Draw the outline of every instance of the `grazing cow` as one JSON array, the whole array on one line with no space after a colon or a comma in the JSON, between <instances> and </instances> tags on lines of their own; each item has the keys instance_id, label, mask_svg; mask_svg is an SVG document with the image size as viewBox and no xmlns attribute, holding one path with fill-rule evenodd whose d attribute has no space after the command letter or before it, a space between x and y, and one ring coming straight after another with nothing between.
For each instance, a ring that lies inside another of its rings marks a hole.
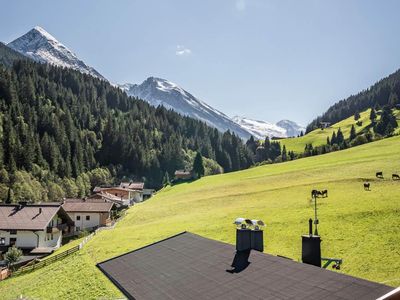
<instances>
[{"instance_id":1,"label":"grazing cow","mask_svg":"<svg viewBox=\"0 0 400 300\"><path fill-rule=\"evenodd\" d=\"M318 190L313 189L311 192L311 198L316 198L318 195Z\"/></svg>"},{"instance_id":2,"label":"grazing cow","mask_svg":"<svg viewBox=\"0 0 400 300\"><path fill-rule=\"evenodd\" d=\"M328 197L328 191L326 190L321 190L323 191L315 190L315 189L311 191L311 196L312 198L323 197Z\"/></svg>"},{"instance_id":3,"label":"grazing cow","mask_svg":"<svg viewBox=\"0 0 400 300\"><path fill-rule=\"evenodd\" d=\"M365 182L364 185L364 190L368 190L369 192L370 188L370 183L369 182Z\"/></svg>"},{"instance_id":4,"label":"grazing cow","mask_svg":"<svg viewBox=\"0 0 400 300\"><path fill-rule=\"evenodd\" d=\"M392 179L395 180L400 180L400 176L397 174L392 174Z\"/></svg>"},{"instance_id":5,"label":"grazing cow","mask_svg":"<svg viewBox=\"0 0 400 300\"><path fill-rule=\"evenodd\" d=\"M320 195L323 197L328 197L328 190L322 190L321 192L320 190Z\"/></svg>"},{"instance_id":6,"label":"grazing cow","mask_svg":"<svg viewBox=\"0 0 400 300\"><path fill-rule=\"evenodd\" d=\"M380 172L376 172L376 177L378 178L382 178L383 180L383 172L382 171Z\"/></svg>"}]
</instances>

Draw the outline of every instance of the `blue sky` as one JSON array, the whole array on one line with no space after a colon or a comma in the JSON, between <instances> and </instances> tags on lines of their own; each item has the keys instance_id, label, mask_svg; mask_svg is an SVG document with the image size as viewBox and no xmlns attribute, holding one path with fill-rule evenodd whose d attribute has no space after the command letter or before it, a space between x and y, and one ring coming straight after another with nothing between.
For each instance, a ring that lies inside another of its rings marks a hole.
<instances>
[{"instance_id":1,"label":"blue sky","mask_svg":"<svg viewBox=\"0 0 400 300\"><path fill-rule=\"evenodd\" d=\"M112 82L121 83L139 83L149 76L156 76L173 81L216 108L231 116L238 114L253 118L274 122L286 118L305 124L339 100L362 90L396 70L400 67L400 20L398 16L400 1L324 1L244 0L192 1L188 0L174 1L110 1L106 0L64 1L14 1L3 1L0 22L0 41L9 42L37 25L41 26L72 50L84 61L95 68Z\"/></svg>"}]
</instances>

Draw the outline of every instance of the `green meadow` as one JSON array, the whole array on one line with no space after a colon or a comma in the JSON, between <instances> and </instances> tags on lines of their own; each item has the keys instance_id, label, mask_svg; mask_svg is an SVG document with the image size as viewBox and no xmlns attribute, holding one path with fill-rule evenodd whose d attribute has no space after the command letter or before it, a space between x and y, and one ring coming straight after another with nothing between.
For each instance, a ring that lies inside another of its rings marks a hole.
<instances>
[{"instance_id":1,"label":"green meadow","mask_svg":"<svg viewBox=\"0 0 400 300\"><path fill-rule=\"evenodd\" d=\"M321 130L322 129L317 129L301 137L289 138L279 140L282 146L285 145L287 150L293 151L296 153L300 153L304 152L306 144L311 144L314 146L318 146L326 144L328 136L331 139L333 132L337 132L339 127L343 133L345 138L349 138L352 125L356 128L356 133L358 133L367 127L371 125L370 116L370 109L367 110L360 113L360 119L356 121L353 116L334 124L328 128ZM400 110L394 110L393 113L397 118L400 126ZM400 133L400 128L396 129L395 133ZM359 121L363 124L360 126L356 124ZM379 120L380 116L378 114L377 119Z\"/></svg>"},{"instance_id":2,"label":"green meadow","mask_svg":"<svg viewBox=\"0 0 400 300\"><path fill-rule=\"evenodd\" d=\"M237 216L263 220L266 224L264 235L265 252L275 255L283 255L299 262L301 255L301 235L308 232L308 219L313 216L313 204L309 196L312 189L328 189L329 197L318 199L319 232L322 238L322 256L327 257L343 258L343 264L340 272L394 286L400 285L400 181L391 180L391 173L400 173L400 135L390 138L341 151L278 164L261 166L238 172L205 177L192 183L185 183L166 188L149 200L131 208L113 230L105 230L96 235L81 251L53 264L31 273L0 282L1 299L15 299L21 295L34 299L69 298L90 299L123 297L113 285L95 266L98 262L187 230L213 239L235 244L235 229L232 223ZM364 191L363 183L367 178L371 183L371 191ZM375 178L375 171L383 171L384 179Z\"/></svg>"}]
</instances>

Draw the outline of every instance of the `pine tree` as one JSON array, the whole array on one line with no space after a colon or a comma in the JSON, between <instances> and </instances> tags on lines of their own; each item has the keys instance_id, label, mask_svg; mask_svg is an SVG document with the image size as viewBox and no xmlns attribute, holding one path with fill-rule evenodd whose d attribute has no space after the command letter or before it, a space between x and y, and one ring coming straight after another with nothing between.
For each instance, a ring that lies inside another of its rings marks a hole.
<instances>
[{"instance_id":1,"label":"pine tree","mask_svg":"<svg viewBox=\"0 0 400 300\"><path fill-rule=\"evenodd\" d=\"M341 128L339 128L337 132L336 138L338 146L339 145L343 145L344 141L344 136L341 130Z\"/></svg>"},{"instance_id":2,"label":"pine tree","mask_svg":"<svg viewBox=\"0 0 400 300\"><path fill-rule=\"evenodd\" d=\"M354 120L357 121L360 119L360 113L357 111L354 115Z\"/></svg>"},{"instance_id":3,"label":"pine tree","mask_svg":"<svg viewBox=\"0 0 400 300\"><path fill-rule=\"evenodd\" d=\"M337 144L337 139L335 131L332 133L332 136L330 142L331 145Z\"/></svg>"},{"instance_id":4,"label":"pine tree","mask_svg":"<svg viewBox=\"0 0 400 300\"><path fill-rule=\"evenodd\" d=\"M283 145L282 152L282 161L287 161L287 156L286 147L287 146Z\"/></svg>"},{"instance_id":5,"label":"pine tree","mask_svg":"<svg viewBox=\"0 0 400 300\"><path fill-rule=\"evenodd\" d=\"M252 137L251 135L249 139L246 143L246 145L250 151L254 154L255 154L257 146L256 140L255 142L253 135Z\"/></svg>"},{"instance_id":6,"label":"pine tree","mask_svg":"<svg viewBox=\"0 0 400 300\"><path fill-rule=\"evenodd\" d=\"M377 118L376 113L374 108L371 108L370 117L371 123L375 123L376 119Z\"/></svg>"},{"instance_id":7,"label":"pine tree","mask_svg":"<svg viewBox=\"0 0 400 300\"><path fill-rule=\"evenodd\" d=\"M162 182L164 187L169 186L167 185L171 185L171 184L168 172L166 171L163 178L163 182Z\"/></svg>"},{"instance_id":8,"label":"pine tree","mask_svg":"<svg viewBox=\"0 0 400 300\"><path fill-rule=\"evenodd\" d=\"M354 125L352 125L350 133L350 138L349 136L350 141L353 140L356 136L356 131Z\"/></svg>"},{"instance_id":9,"label":"pine tree","mask_svg":"<svg viewBox=\"0 0 400 300\"><path fill-rule=\"evenodd\" d=\"M10 187L8 190L7 197L5 201L6 204L11 204L12 202L12 192Z\"/></svg>"},{"instance_id":10,"label":"pine tree","mask_svg":"<svg viewBox=\"0 0 400 300\"><path fill-rule=\"evenodd\" d=\"M205 173L204 165L203 164L203 160L202 156L200 152L197 152L196 156L194 160L193 167L193 171L195 175L196 173L197 178L201 178Z\"/></svg>"}]
</instances>

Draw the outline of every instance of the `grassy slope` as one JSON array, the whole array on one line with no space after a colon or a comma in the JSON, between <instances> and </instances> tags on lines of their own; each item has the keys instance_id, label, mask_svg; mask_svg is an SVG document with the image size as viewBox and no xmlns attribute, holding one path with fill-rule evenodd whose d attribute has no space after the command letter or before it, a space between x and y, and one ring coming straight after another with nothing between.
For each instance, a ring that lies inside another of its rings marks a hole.
<instances>
[{"instance_id":1,"label":"grassy slope","mask_svg":"<svg viewBox=\"0 0 400 300\"><path fill-rule=\"evenodd\" d=\"M359 121L362 121L362 126L357 126L357 121L354 120L354 116L350 117L332 125L332 126L324 130L318 129L315 130L302 137L288 138L280 140L282 146L285 145L287 150L293 151L296 153L300 153L304 152L305 146L307 144L311 144L314 146L319 146L325 144L328 136L330 139L334 131L337 132L340 127L346 139L350 136L351 126L354 125L357 133L359 132L372 123L369 118L370 114L370 109L360 113L360 117ZM394 110L394 114L398 121L399 127L400 125L400 110ZM395 129L395 134L400 134L400 127ZM377 119L379 120L380 116L378 114Z\"/></svg>"},{"instance_id":2,"label":"grassy slope","mask_svg":"<svg viewBox=\"0 0 400 300\"><path fill-rule=\"evenodd\" d=\"M301 255L301 235L308 230L308 218L314 216L309 192L314 188L329 190L329 198L321 199L319 207L320 231L323 240L322 245L323 256L343 258L344 262L341 272L395 286L400 284L400 196L400 181L394 182L388 178L384 180L375 180L374 175L377 170L382 170L387 177L393 172L400 173L400 136L391 138L342 151L280 164L263 166L239 172L206 177L193 183L180 185L166 189L148 201L132 208L114 230L104 231L94 237L81 252L33 273L14 278L0 283L1 298L10 299L22 294L35 298L48 298L55 295L61 298L79 298L83 299L121 297L121 293L95 268L95 263L185 230L234 244L235 234L232 222L238 216L261 219L267 223L265 234L265 252L287 256L298 260ZM370 178L372 191L364 191L362 186L363 178Z\"/></svg>"},{"instance_id":3,"label":"grassy slope","mask_svg":"<svg viewBox=\"0 0 400 300\"><path fill-rule=\"evenodd\" d=\"M357 133L367 126L371 124L371 122L369 118L370 114L370 109L360 113L360 121L362 121L362 126L357 126L353 116L343 120L335 124L328 128L323 130L317 129L311 132L304 136L295 138L289 138L280 140L281 145L285 145L287 150L293 151L297 153L303 152L306 144L311 144L315 146L326 144L327 137L331 138L333 131L337 132L338 129L341 128L345 138L349 138L351 127L354 124Z\"/></svg>"}]
</instances>

